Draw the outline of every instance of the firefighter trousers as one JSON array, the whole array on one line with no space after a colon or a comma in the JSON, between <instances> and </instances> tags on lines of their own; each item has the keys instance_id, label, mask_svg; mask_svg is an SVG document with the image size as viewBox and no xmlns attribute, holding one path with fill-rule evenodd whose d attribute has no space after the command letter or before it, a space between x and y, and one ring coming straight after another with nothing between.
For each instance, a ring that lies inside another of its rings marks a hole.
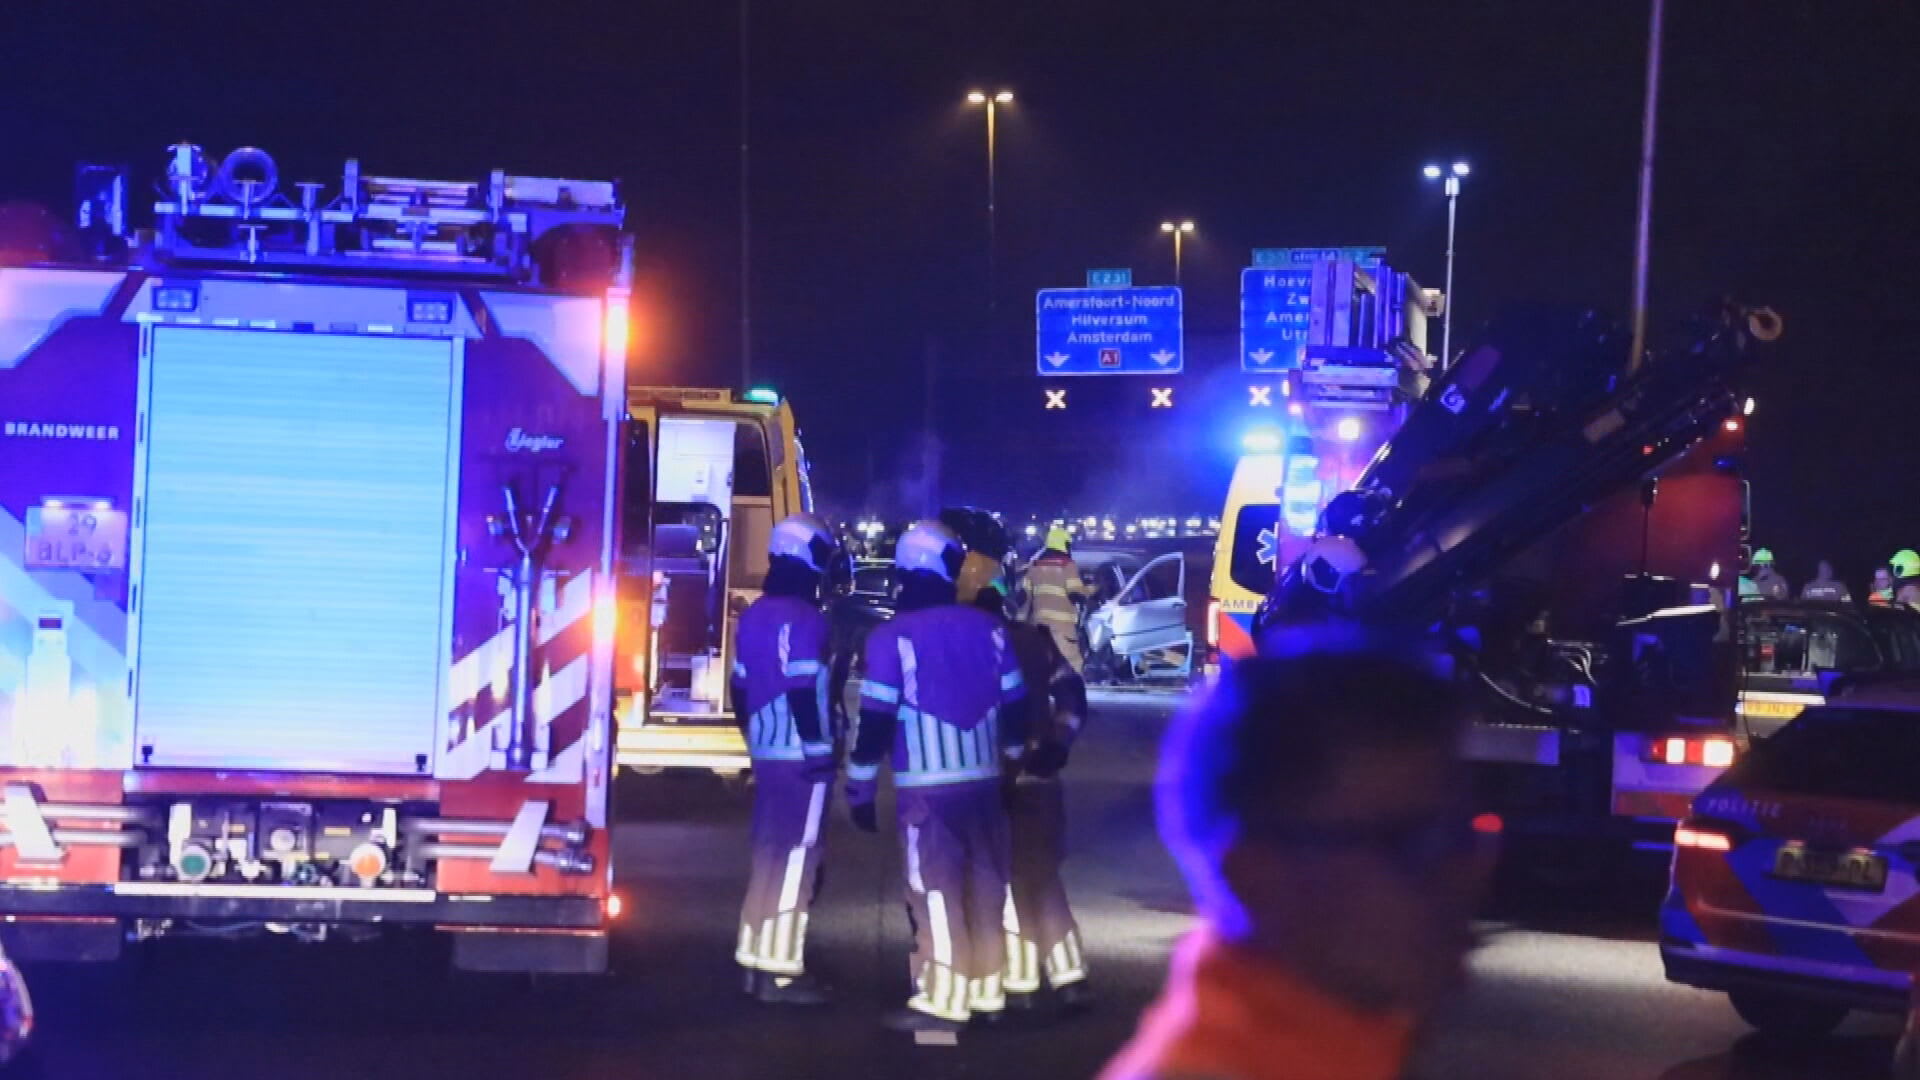
<instances>
[{"instance_id":1,"label":"firefighter trousers","mask_svg":"<svg viewBox=\"0 0 1920 1080\"><path fill-rule=\"evenodd\" d=\"M1084 655L1076 616L1070 611L1063 613L1044 611L1039 615L1039 624L1048 631L1056 647L1074 672L1079 675L1084 669Z\"/></svg>"},{"instance_id":2,"label":"firefighter trousers","mask_svg":"<svg viewBox=\"0 0 1920 1080\"><path fill-rule=\"evenodd\" d=\"M808 782L801 761L756 760L754 764L755 798L751 826L752 857L748 888L741 914L736 962L748 969L789 976L805 974L804 953L809 911L820 881L825 815L829 800L830 782Z\"/></svg>"},{"instance_id":3,"label":"firefighter trousers","mask_svg":"<svg viewBox=\"0 0 1920 1080\"><path fill-rule=\"evenodd\" d=\"M916 989L908 1007L945 1019L964 1022L975 1012L997 1012L1005 1008L1006 914L1010 905L1010 836L1002 789L998 780L982 780L931 787L897 789L897 800L904 852L907 908L915 939L910 973Z\"/></svg>"},{"instance_id":4,"label":"firefighter trousers","mask_svg":"<svg viewBox=\"0 0 1920 1080\"><path fill-rule=\"evenodd\" d=\"M1009 993L1032 993L1040 990L1042 977L1055 989L1084 980L1087 975L1077 923L1071 910L1061 873L1066 854L1066 826L1064 793L1059 778L1043 779L1028 776L1008 785L1007 796L1011 830L1012 868L1011 892L1006 920L1008 961L1005 988Z\"/></svg>"}]
</instances>

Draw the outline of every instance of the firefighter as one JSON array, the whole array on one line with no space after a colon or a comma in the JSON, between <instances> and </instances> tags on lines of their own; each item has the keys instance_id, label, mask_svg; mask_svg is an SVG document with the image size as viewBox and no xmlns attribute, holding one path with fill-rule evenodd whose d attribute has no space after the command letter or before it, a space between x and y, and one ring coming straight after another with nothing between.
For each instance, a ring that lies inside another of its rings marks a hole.
<instances>
[{"instance_id":1,"label":"firefighter","mask_svg":"<svg viewBox=\"0 0 1920 1080\"><path fill-rule=\"evenodd\" d=\"M1777 570L1773 554L1769 549L1761 548L1752 557L1751 579L1759 595L1770 600L1784 600L1791 598L1791 586Z\"/></svg>"},{"instance_id":2,"label":"firefighter","mask_svg":"<svg viewBox=\"0 0 1920 1080\"><path fill-rule=\"evenodd\" d=\"M865 649L865 683L847 771L846 798L856 827L877 832L876 785L882 759L891 759L907 881L906 899L916 941L910 970L916 989L906 1008L887 1017L888 1027L912 1032L956 1032L977 1014L990 1018L1005 1009L1005 914L1010 904L1011 841L1001 786L1004 764L1018 761L1026 742L1026 697L1021 672L1005 627L981 610L956 604L956 581L965 550L949 529L923 521L905 531L893 558L901 576L897 617L871 631Z\"/></svg>"},{"instance_id":3,"label":"firefighter","mask_svg":"<svg viewBox=\"0 0 1920 1080\"><path fill-rule=\"evenodd\" d=\"M1920 609L1920 555L1911 549L1902 549L1888 560L1894 579L1894 604Z\"/></svg>"},{"instance_id":4,"label":"firefighter","mask_svg":"<svg viewBox=\"0 0 1920 1080\"><path fill-rule=\"evenodd\" d=\"M960 572L957 598L992 614L1006 626L1028 691L1027 740L1023 763L1007 769L1006 792L1012 835L1012 901L1006 920L1008 954L1006 988L1010 1007L1031 1008L1044 979L1063 1008L1077 1011L1092 1004L1081 937L1066 895L1061 869L1065 856L1065 803L1059 775L1088 716L1086 685L1041 628L1008 621L1008 587L1000 564L979 554L968 554Z\"/></svg>"},{"instance_id":5,"label":"firefighter","mask_svg":"<svg viewBox=\"0 0 1920 1080\"><path fill-rule=\"evenodd\" d=\"M1082 671L1084 660L1080 638L1078 602L1083 602L1091 593L1070 553L1071 537L1067 529L1057 525L1049 529L1043 552L1033 560L1026 572L1026 586L1030 601L1028 621L1047 629L1058 649L1076 672Z\"/></svg>"},{"instance_id":6,"label":"firefighter","mask_svg":"<svg viewBox=\"0 0 1920 1080\"><path fill-rule=\"evenodd\" d=\"M820 1005L828 999L823 987L805 969L804 955L809 913L819 880L825 814L836 769L829 692L829 623L819 606L819 588L836 546L825 524L810 515L795 515L778 524L770 537L770 564L762 595L739 617L733 697L753 762L755 799L751 830L752 860L748 889L741 916L736 960L745 970L745 990L769 1004Z\"/></svg>"}]
</instances>

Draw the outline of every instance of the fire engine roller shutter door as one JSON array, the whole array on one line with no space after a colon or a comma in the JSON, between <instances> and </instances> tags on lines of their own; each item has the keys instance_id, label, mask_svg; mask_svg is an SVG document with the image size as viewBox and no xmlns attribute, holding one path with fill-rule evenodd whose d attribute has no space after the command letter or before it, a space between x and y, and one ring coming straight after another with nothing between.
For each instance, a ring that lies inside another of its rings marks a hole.
<instances>
[{"instance_id":1,"label":"fire engine roller shutter door","mask_svg":"<svg viewBox=\"0 0 1920 1080\"><path fill-rule=\"evenodd\" d=\"M414 774L431 768L449 621L442 588L451 544L449 457L457 443L453 344L442 340L156 327L148 378L143 557L139 578L135 763L154 765Z\"/></svg>"}]
</instances>

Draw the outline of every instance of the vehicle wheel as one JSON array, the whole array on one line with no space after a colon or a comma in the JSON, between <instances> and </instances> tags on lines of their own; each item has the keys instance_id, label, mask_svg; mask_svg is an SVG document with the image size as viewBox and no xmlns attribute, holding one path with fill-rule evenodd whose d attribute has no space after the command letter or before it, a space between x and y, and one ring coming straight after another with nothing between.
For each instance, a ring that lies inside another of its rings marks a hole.
<instances>
[{"instance_id":1,"label":"vehicle wheel","mask_svg":"<svg viewBox=\"0 0 1920 1080\"><path fill-rule=\"evenodd\" d=\"M1800 1042L1822 1038L1832 1033L1848 1015L1849 1009L1839 1004L1801 1000L1752 991L1731 991L1728 995L1733 1008L1743 1020L1763 1035L1784 1041Z\"/></svg>"}]
</instances>

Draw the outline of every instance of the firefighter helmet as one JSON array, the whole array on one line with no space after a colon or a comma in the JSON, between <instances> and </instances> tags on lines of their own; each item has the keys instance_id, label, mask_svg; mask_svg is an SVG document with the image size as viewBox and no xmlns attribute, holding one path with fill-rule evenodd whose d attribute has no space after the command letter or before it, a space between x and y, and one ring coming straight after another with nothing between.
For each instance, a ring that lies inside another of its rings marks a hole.
<instances>
[{"instance_id":1,"label":"firefighter helmet","mask_svg":"<svg viewBox=\"0 0 1920 1080\"><path fill-rule=\"evenodd\" d=\"M966 555L964 547L952 531L935 521L920 521L908 528L900 537L895 547L894 564L902 571L927 571L949 582L955 582Z\"/></svg>"},{"instance_id":2,"label":"firefighter helmet","mask_svg":"<svg viewBox=\"0 0 1920 1080\"><path fill-rule=\"evenodd\" d=\"M829 567L836 544L826 523L812 514L795 514L785 519L772 530L769 541L769 553L771 557L787 557L799 560L817 573L824 572Z\"/></svg>"},{"instance_id":3,"label":"firefighter helmet","mask_svg":"<svg viewBox=\"0 0 1920 1080\"><path fill-rule=\"evenodd\" d=\"M1771 550L1766 548L1761 548L1754 552L1751 562L1756 567L1774 564L1775 557Z\"/></svg>"},{"instance_id":4,"label":"firefighter helmet","mask_svg":"<svg viewBox=\"0 0 1920 1080\"><path fill-rule=\"evenodd\" d=\"M1906 578L1920 576L1920 554L1911 549L1903 549L1891 557L1889 564L1896 578Z\"/></svg>"}]
</instances>

